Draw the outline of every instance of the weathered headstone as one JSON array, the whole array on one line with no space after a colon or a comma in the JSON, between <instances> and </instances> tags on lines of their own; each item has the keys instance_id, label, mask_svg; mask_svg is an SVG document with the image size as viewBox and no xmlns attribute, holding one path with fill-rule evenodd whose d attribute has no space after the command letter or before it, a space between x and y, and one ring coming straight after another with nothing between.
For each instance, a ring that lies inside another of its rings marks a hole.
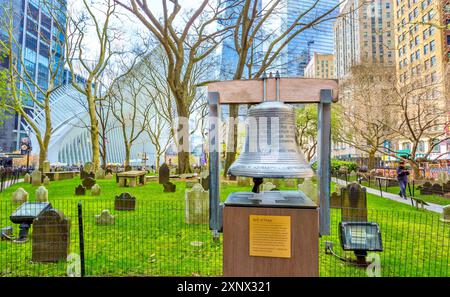
<instances>
[{"instance_id":1,"label":"weathered headstone","mask_svg":"<svg viewBox=\"0 0 450 297\"><path fill-rule=\"evenodd\" d=\"M198 182L192 181L186 181L186 182L185 186L187 190L188 189L193 188L196 184L200 184Z\"/></svg>"},{"instance_id":2,"label":"weathered headstone","mask_svg":"<svg viewBox=\"0 0 450 297\"><path fill-rule=\"evenodd\" d=\"M340 209L341 207L342 202L341 201L341 195L339 193L335 192L333 192L330 197L330 208L335 208Z\"/></svg>"},{"instance_id":3,"label":"weathered headstone","mask_svg":"<svg viewBox=\"0 0 450 297\"><path fill-rule=\"evenodd\" d=\"M440 220L443 222L450 223L450 205L447 205L443 207L443 211L442 216Z\"/></svg>"},{"instance_id":4,"label":"weathered headstone","mask_svg":"<svg viewBox=\"0 0 450 297\"><path fill-rule=\"evenodd\" d=\"M276 186L272 183L270 182L266 182L262 184L262 191L269 191L276 190Z\"/></svg>"},{"instance_id":5,"label":"weathered headstone","mask_svg":"<svg viewBox=\"0 0 450 297\"><path fill-rule=\"evenodd\" d=\"M159 169L159 184L164 184L169 182L170 180L170 170L167 164L165 163L161 165Z\"/></svg>"},{"instance_id":6,"label":"weathered headstone","mask_svg":"<svg viewBox=\"0 0 450 297\"><path fill-rule=\"evenodd\" d=\"M112 173L109 173L105 175L105 179L108 180L112 180L113 178L113 177Z\"/></svg>"},{"instance_id":7,"label":"weathered headstone","mask_svg":"<svg viewBox=\"0 0 450 297\"><path fill-rule=\"evenodd\" d=\"M23 188L19 187L17 190L12 193L12 203L17 204L22 204L28 201L29 195Z\"/></svg>"},{"instance_id":8,"label":"weathered headstone","mask_svg":"<svg viewBox=\"0 0 450 297\"><path fill-rule=\"evenodd\" d=\"M443 183L443 190L444 194L446 193L450 193L450 181L445 182L447 183Z\"/></svg>"},{"instance_id":9,"label":"weathered headstone","mask_svg":"<svg viewBox=\"0 0 450 297\"><path fill-rule=\"evenodd\" d=\"M31 177L29 173L26 173L24 177L24 182L26 183L30 183L31 181Z\"/></svg>"},{"instance_id":10,"label":"weathered headstone","mask_svg":"<svg viewBox=\"0 0 450 297\"><path fill-rule=\"evenodd\" d=\"M367 202L366 189L365 187L361 187L358 183L352 182L347 187L342 189L341 194L341 215L342 221L367 221Z\"/></svg>"},{"instance_id":11,"label":"weathered headstone","mask_svg":"<svg viewBox=\"0 0 450 297\"><path fill-rule=\"evenodd\" d=\"M95 179L105 179L105 170L103 168L99 168L95 173Z\"/></svg>"},{"instance_id":12,"label":"weathered headstone","mask_svg":"<svg viewBox=\"0 0 450 297\"><path fill-rule=\"evenodd\" d=\"M339 174L347 174L348 172L348 167L346 166L340 166L338 170Z\"/></svg>"},{"instance_id":13,"label":"weathered headstone","mask_svg":"<svg viewBox=\"0 0 450 297\"><path fill-rule=\"evenodd\" d=\"M85 195L86 191L86 188L83 186L82 185L78 185L75 189L75 195L80 196L81 196Z\"/></svg>"},{"instance_id":14,"label":"weathered headstone","mask_svg":"<svg viewBox=\"0 0 450 297\"><path fill-rule=\"evenodd\" d=\"M94 185L95 183L96 185L96 180L90 177L85 178L82 182L82 184L86 189L90 190Z\"/></svg>"},{"instance_id":15,"label":"weathered headstone","mask_svg":"<svg viewBox=\"0 0 450 297\"><path fill-rule=\"evenodd\" d=\"M43 184L46 186L48 186L50 184L50 180L48 176L45 176L43 180Z\"/></svg>"},{"instance_id":16,"label":"weathered headstone","mask_svg":"<svg viewBox=\"0 0 450 297\"><path fill-rule=\"evenodd\" d=\"M114 225L115 223L115 217L112 215L111 214L109 210L103 210L100 215L96 215L95 217L95 221L97 225Z\"/></svg>"},{"instance_id":17,"label":"weathered headstone","mask_svg":"<svg viewBox=\"0 0 450 297\"><path fill-rule=\"evenodd\" d=\"M352 180L356 179L357 175L357 173L353 170L352 170L349 175L351 179Z\"/></svg>"},{"instance_id":18,"label":"weathered headstone","mask_svg":"<svg viewBox=\"0 0 450 297\"><path fill-rule=\"evenodd\" d=\"M239 176L237 178L237 185L240 187L247 187L251 185L251 179L249 177L245 177Z\"/></svg>"},{"instance_id":19,"label":"weathered headstone","mask_svg":"<svg viewBox=\"0 0 450 297\"><path fill-rule=\"evenodd\" d=\"M170 182L166 182L168 183L163 184L164 191L162 192L175 192L176 190L176 185Z\"/></svg>"},{"instance_id":20,"label":"weathered headstone","mask_svg":"<svg viewBox=\"0 0 450 297\"><path fill-rule=\"evenodd\" d=\"M96 184L92 186L91 191L91 195L94 196L99 196L101 192L101 189L99 185L97 184Z\"/></svg>"},{"instance_id":21,"label":"weathered headstone","mask_svg":"<svg viewBox=\"0 0 450 297\"><path fill-rule=\"evenodd\" d=\"M210 180L209 173L208 171L202 171L200 174L200 183L202 186L204 190L209 190L209 184Z\"/></svg>"},{"instance_id":22,"label":"weathered headstone","mask_svg":"<svg viewBox=\"0 0 450 297\"><path fill-rule=\"evenodd\" d=\"M42 181L42 173L38 170L34 170L32 173L31 177L32 181L32 186L40 186Z\"/></svg>"},{"instance_id":23,"label":"weathered headstone","mask_svg":"<svg viewBox=\"0 0 450 297\"><path fill-rule=\"evenodd\" d=\"M115 197L115 210L122 210L129 211L133 211L135 210L136 202L136 198L131 195L130 193L126 192L125 192Z\"/></svg>"},{"instance_id":24,"label":"weathered headstone","mask_svg":"<svg viewBox=\"0 0 450 297\"><path fill-rule=\"evenodd\" d=\"M285 186L288 188L297 188L298 186L298 179L285 179L284 182L285 182Z\"/></svg>"},{"instance_id":25,"label":"weathered headstone","mask_svg":"<svg viewBox=\"0 0 450 297\"><path fill-rule=\"evenodd\" d=\"M187 224L207 224L209 221L209 191L205 191L200 184L197 183L191 190L186 190L185 195L185 220Z\"/></svg>"},{"instance_id":26,"label":"weathered headstone","mask_svg":"<svg viewBox=\"0 0 450 297\"><path fill-rule=\"evenodd\" d=\"M92 173L94 169L94 164L91 162L86 162L83 167L83 170L87 173Z\"/></svg>"},{"instance_id":27,"label":"weathered headstone","mask_svg":"<svg viewBox=\"0 0 450 297\"><path fill-rule=\"evenodd\" d=\"M36 202L48 202L48 191L44 186L40 186L35 192L35 196Z\"/></svg>"},{"instance_id":28,"label":"weathered headstone","mask_svg":"<svg viewBox=\"0 0 450 297\"><path fill-rule=\"evenodd\" d=\"M300 184L298 186L298 190L302 192L309 198L317 204L319 204L318 198L318 194L317 187L313 182L314 181L310 178L304 178L304 181Z\"/></svg>"},{"instance_id":29,"label":"weathered headstone","mask_svg":"<svg viewBox=\"0 0 450 297\"><path fill-rule=\"evenodd\" d=\"M426 182L422 185L418 187L420 191L420 194L423 195L430 195L434 194L432 192L432 185L431 183L427 181L428 182Z\"/></svg>"},{"instance_id":30,"label":"weathered headstone","mask_svg":"<svg viewBox=\"0 0 450 297\"><path fill-rule=\"evenodd\" d=\"M49 172L50 172L50 162L48 161L44 161L43 163L43 167L42 169L44 173Z\"/></svg>"},{"instance_id":31,"label":"weathered headstone","mask_svg":"<svg viewBox=\"0 0 450 297\"><path fill-rule=\"evenodd\" d=\"M34 220L33 224L32 243L32 262L49 262L66 261L69 249L70 227L69 220L65 217L63 213L55 209L51 209L44 212Z\"/></svg>"}]
</instances>

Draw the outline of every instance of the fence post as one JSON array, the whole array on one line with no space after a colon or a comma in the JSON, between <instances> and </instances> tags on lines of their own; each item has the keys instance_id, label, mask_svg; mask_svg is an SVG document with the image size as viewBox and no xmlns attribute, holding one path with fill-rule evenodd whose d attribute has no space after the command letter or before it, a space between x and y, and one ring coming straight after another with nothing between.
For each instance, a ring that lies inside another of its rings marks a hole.
<instances>
[{"instance_id":1,"label":"fence post","mask_svg":"<svg viewBox=\"0 0 450 297\"><path fill-rule=\"evenodd\" d=\"M80 256L81 276L82 277L86 276L85 275L85 262L84 245L84 241L83 224L82 209L82 205L81 201L79 202L78 203L78 215L79 235L79 240Z\"/></svg>"}]
</instances>

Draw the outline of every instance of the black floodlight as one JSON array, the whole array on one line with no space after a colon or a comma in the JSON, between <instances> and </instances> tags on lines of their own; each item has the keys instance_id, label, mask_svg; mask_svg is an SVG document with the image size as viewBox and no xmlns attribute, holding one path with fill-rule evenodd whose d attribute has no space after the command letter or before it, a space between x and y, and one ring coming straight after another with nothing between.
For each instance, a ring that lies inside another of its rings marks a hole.
<instances>
[{"instance_id":1,"label":"black floodlight","mask_svg":"<svg viewBox=\"0 0 450 297\"><path fill-rule=\"evenodd\" d=\"M20 242L25 242L27 239L28 231L35 218L39 216L42 213L52 208L51 204L47 202L25 202L20 206L16 209L10 217L10 219L13 223L20 224L19 238L15 241Z\"/></svg>"},{"instance_id":2,"label":"black floodlight","mask_svg":"<svg viewBox=\"0 0 450 297\"><path fill-rule=\"evenodd\" d=\"M378 224L374 222L340 222L340 236L342 249L348 251L382 251L382 241L380 229Z\"/></svg>"}]
</instances>

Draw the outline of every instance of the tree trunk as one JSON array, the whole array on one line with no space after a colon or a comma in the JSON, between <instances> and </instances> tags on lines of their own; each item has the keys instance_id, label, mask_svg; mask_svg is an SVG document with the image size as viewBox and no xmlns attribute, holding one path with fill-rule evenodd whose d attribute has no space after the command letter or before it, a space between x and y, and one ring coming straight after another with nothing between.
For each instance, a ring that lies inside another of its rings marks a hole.
<instances>
[{"instance_id":1,"label":"tree trunk","mask_svg":"<svg viewBox=\"0 0 450 297\"><path fill-rule=\"evenodd\" d=\"M235 104L231 104L233 105L229 105L229 122L230 124L228 128L228 138L226 152L226 156L224 168L224 177L227 177L228 171L230 167L236 158L237 149L238 129L238 113L239 105Z\"/></svg>"},{"instance_id":2,"label":"tree trunk","mask_svg":"<svg viewBox=\"0 0 450 297\"><path fill-rule=\"evenodd\" d=\"M103 135L102 138L102 155L101 153L102 161L102 168L105 169L106 169L107 160L106 162L107 157L106 154L107 154L106 145L106 135Z\"/></svg>"},{"instance_id":3,"label":"tree trunk","mask_svg":"<svg viewBox=\"0 0 450 297\"><path fill-rule=\"evenodd\" d=\"M125 143L125 159L124 166L125 168L130 165L130 158L131 152L131 148L129 144Z\"/></svg>"},{"instance_id":4,"label":"tree trunk","mask_svg":"<svg viewBox=\"0 0 450 297\"><path fill-rule=\"evenodd\" d=\"M375 166L375 151L371 151L369 152L368 163L368 170L370 170L374 168Z\"/></svg>"},{"instance_id":5,"label":"tree trunk","mask_svg":"<svg viewBox=\"0 0 450 297\"><path fill-rule=\"evenodd\" d=\"M91 140L92 158L92 162L94 166L94 172L98 169L100 164L99 133L98 120L97 120L95 104L95 98L90 97L92 98L88 98L88 109L90 118L91 130ZM88 87L88 92L90 93L91 91Z\"/></svg>"},{"instance_id":6,"label":"tree trunk","mask_svg":"<svg viewBox=\"0 0 450 297\"><path fill-rule=\"evenodd\" d=\"M38 168L39 170L39 171L43 172L43 162L46 160L47 156L47 147L46 149L43 145L42 147L40 147Z\"/></svg>"},{"instance_id":7,"label":"tree trunk","mask_svg":"<svg viewBox=\"0 0 450 297\"><path fill-rule=\"evenodd\" d=\"M419 179L421 175L420 172L419 164L417 162L410 160L407 162L409 163L411 167L413 172L413 176L411 176L415 179Z\"/></svg>"},{"instance_id":8,"label":"tree trunk","mask_svg":"<svg viewBox=\"0 0 450 297\"><path fill-rule=\"evenodd\" d=\"M178 144L177 142L178 150L178 174L191 173L191 169L189 157L190 156L189 137L190 136L189 129L189 115L186 109L182 108L178 108L178 127L177 132Z\"/></svg>"}]
</instances>

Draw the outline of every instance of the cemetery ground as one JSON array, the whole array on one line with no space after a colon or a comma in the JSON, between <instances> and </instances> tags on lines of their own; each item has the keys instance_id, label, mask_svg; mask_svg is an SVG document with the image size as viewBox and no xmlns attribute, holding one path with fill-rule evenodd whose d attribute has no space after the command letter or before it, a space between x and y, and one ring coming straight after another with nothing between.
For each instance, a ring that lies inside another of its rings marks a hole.
<instances>
[{"instance_id":1,"label":"cemetery ground","mask_svg":"<svg viewBox=\"0 0 450 297\"><path fill-rule=\"evenodd\" d=\"M79 237L77 205L80 200L83 207L83 216L86 276L130 276L134 275L165 276L193 275L208 276L217 276L222 274L222 240L213 240L207 224L186 224L184 217L185 182L173 180L177 188L175 193L163 193L162 186L155 181L149 182L144 186L129 188L119 188L114 180L96 180L101 188L101 195L94 197L87 191L86 196L75 196L74 190L81 180L77 177L71 180L53 181L47 187L49 194L49 202L68 217L71 223L70 244L70 253L79 254ZM421 210L373 195L368 194L368 220L379 223L381 231L384 251L375 253L380 257L381 276L450 276L450 224L441 222L439 214ZM50 263L31 263L32 245L30 234L28 243L18 244L7 241L0 241L0 276L64 276L76 265L76 257L69 257L68 262ZM350 258L354 257L353 252L344 252L340 247L339 235L340 209L331 209L331 234L320 238L320 276L367 276L366 269L342 261L331 255L325 253L325 241L333 241L333 248L340 255ZM17 206L11 203L12 192L22 186L30 195L30 201L34 201L36 187L20 182L0 194L0 227L14 226L15 236L18 232L18 226L11 223L9 217ZM128 192L136 197L136 211L114 211L114 197L123 192ZM95 225L95 217L105 209L109 209L115 217L115 224L103 226ZM234 182L221 187L221 199L225 200L232 191L250 191L249 187L238 187ZM376 256L369 255L372 260L377 261Z\"/></svg>"}]
</instances>

